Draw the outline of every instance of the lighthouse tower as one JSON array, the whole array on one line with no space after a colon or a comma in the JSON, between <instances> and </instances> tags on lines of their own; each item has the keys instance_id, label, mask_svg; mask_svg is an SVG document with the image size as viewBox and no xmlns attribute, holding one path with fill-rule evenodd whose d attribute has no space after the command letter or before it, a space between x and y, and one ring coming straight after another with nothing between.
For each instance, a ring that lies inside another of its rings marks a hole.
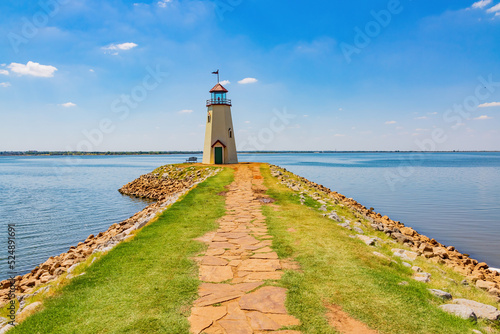
<instances>
[{"instance_id":1,"label":"lighthouse tower","mask_svg":"<svg viewBox=\"0 0 500 334\"><path fill-rule=\"evenodd\" d=\"M226 98L227 90L218 82L210 91L211 95L211 99L207 101L206 105L208 109L206 120L206 126L204 147L203 156L203 164L227 164L238 163L235 141L234 131L231 114L231 100Z\"/></svg>"}]
</instances>

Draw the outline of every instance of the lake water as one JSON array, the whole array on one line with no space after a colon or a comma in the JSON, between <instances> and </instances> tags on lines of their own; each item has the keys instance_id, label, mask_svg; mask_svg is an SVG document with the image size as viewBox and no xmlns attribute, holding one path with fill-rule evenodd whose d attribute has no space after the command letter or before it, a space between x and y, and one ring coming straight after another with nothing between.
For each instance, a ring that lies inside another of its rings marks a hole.
<instances>
[{"instance_id":1,"label":"lake water","mask_svg":"<svg viewBox=\"0 0 500 334\"><path fill-rule=\"evenodd\" d=\"M336 153L332 154L239 154L240 161L256 161L273 163L354 199L367 207L374 207L376 211L400 221L422 233L447 245L453 245L463 252L494 267L500 267L500 153ZM17 268L20 273L25 273L49 257L63 252L88 236L105 230L113 223L122 221L145 207L148 202L121 195L116 189L161 165L182 162L188 157L184 155L161 156L94 156L66 158L62 157L0 157L0 279L7 278L7 244L6 240L7 224L15 222L17 230Z\"/></svg>"}]
</instances>

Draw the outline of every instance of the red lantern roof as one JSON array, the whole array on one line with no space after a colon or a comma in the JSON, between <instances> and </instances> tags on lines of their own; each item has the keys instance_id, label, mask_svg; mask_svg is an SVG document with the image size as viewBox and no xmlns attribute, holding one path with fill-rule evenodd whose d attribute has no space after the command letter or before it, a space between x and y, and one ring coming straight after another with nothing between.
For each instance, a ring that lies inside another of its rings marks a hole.
<instances>
[{"instance_id":1,"label":"red lantern roof","mask_svg":"<svg viewBox=\"0 0 500 334\"><path fill-rule=\"evenodd\" d=\"M210 93L217 92L222 92L226 93L229 91L227 90L219 83L215 85L210 91Z\"/></svg>"}]
</instances>

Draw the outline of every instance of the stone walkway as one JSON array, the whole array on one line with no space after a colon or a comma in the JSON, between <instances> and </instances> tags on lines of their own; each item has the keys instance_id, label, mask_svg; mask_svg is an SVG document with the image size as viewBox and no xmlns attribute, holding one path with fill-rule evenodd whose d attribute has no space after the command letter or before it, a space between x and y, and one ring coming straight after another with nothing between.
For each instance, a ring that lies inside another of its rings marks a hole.
<instances>
[{"instance_id":1,"label":"stone walkway","mask_svg":"<svg viewBox=\"0 0 500 334\"><path fill-rule=\"evenodd\" d=\"M278 330L283 327L301 324L299 320L288 314L285 307L286 289L272 286L264 286L265 280L279 280L283 274L281 264L277 254L271 247L273 238L268 234L265 219L261 212L261 203L258 199L255 190L264 190L263 182L258 165L237 165L235 169L235 180L229 187L226 199L226 215L219 220L220 225L217 231L209 233L198 240L208 243L209 247L204 256L199 258L201 285L199 289L199 297L194 303L189 320L191 324L191 333L222 334L278 333L285 334L300 334L300 331L286 330Z\"/></svg>"}]
</instances>

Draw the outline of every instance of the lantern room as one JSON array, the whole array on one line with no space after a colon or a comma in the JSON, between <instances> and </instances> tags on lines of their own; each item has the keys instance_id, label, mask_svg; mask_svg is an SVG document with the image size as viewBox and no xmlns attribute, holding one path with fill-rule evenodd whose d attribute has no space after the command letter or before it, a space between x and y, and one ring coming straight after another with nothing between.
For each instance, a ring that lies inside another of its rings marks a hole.
<instances>
[{"instance_id":1,"label":"lantern room","mask_svg":"<svg viewBox=\"0 0 500 334\"><path fill-rule=\"evenodd\" d=\"M227 105L231 106L231 100L227 99L226 95L228 91L219 83L218 82L210 91L211 95L211 99L207 101L207 107L211 105Z\"/></svg>"}]
</instances>

